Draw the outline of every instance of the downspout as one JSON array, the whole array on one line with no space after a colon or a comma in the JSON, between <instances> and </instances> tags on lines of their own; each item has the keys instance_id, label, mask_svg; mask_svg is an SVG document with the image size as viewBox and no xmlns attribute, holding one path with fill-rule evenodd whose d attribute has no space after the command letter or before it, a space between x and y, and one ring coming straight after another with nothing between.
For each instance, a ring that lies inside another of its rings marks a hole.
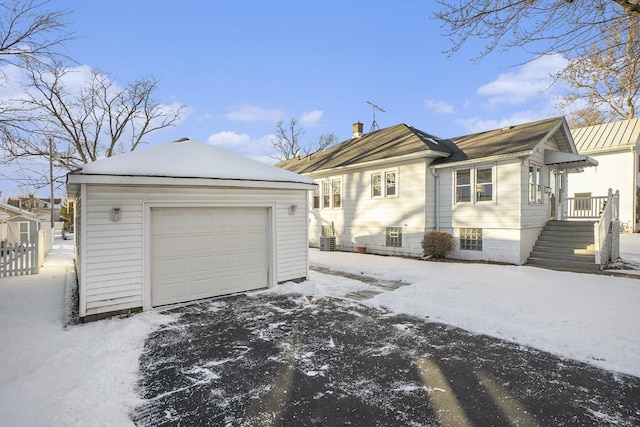
<instances>
[{"instance_id":1,"label":"downspout","mask_svg":"<svg viewBox=\"0 0 640 427\"><path fill-rule=\"evenodd\" d=\"M435 219L436 231L440 231L440 213L439 209L440 201L439 175L433 166L429 166L431 172L434 177L435 181Z\"/></svg>"}]
</instances>

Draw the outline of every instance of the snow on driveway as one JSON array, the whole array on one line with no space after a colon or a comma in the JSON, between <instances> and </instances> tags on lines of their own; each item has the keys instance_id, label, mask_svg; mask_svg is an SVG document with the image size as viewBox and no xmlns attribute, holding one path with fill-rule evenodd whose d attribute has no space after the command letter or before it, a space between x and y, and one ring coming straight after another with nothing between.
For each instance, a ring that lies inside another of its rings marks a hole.
<instances>
[{"instance_id":1,"label":"snow on driveway","mask_svg":"<svg viewBox=\"0 0 640 427\"><path fill-rule=\"evenodd\" d=\"M320 251L311 249L311 264L391 281L401 280L410 284L374 297L367 302L374 306L386 307L394 312L412 314L520 343L593 364L603 368L640 377L640 309L640 280L600 275L559 272L527 267L427 262L400 258ZM158 312L147 312L124 319L112 319L65 327L64 297L67 279L73 264L71 241L57 240L39 275L0 278L0 418L4 425L130 425L129 412L142 402L136 391L138 361L147 335L173 318ZM369 286L357 280L312 272L310 281L300 284L285 284L270 292L298 291L310 295L342 296ZM640 262L640 234L622 235L622 255Z\"/></svg>"},{"instance_id":2,"label":"snow on driveway","mask_svg":"<svg viewBox=\"0 0 640 427\"><path fill-rule=\"evenodd\" d=\"M393 257L336 252L323 252L312 248L310 260L311 265L387 280L399 280L411 284L380 294L365 302L386 308L394 312L415 315L460 327L470 331L489 335L589 363L599 367L640 377L640 309L640 280L599 274L589 274L555 271L532 267L465 263L433 262ZM327 279L321 274L312 271L309 291L319 287L319 294L340 294L330 290L340 288L340 279ZM622 235L622 256L640 261L640 234ZM324 289L319 283L330 283L331 289ZM291 291L300 285L287 284Z\"/></svg>"}]
</instances>

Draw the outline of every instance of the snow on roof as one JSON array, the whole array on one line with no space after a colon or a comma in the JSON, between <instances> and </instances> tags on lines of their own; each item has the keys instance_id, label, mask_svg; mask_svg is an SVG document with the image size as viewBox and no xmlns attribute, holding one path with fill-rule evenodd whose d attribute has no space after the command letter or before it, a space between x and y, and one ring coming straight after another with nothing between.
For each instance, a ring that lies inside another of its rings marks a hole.
<instances>
[{"instance_id":1,"label":"snow on roof","mask_svg":"<svg viewBox=\"0 0 640 427\"><path fill-rule=\"evenodd\" d=\"M309 184L314 184L313 180L283 169L270 165L191 139L185 139L169 143L156 145L148 148L125 153L86 164L81 168L70 174L89 175L101 175L194 178L203 178L237 180L291 182Z\"/></svg>"}]
</instances>

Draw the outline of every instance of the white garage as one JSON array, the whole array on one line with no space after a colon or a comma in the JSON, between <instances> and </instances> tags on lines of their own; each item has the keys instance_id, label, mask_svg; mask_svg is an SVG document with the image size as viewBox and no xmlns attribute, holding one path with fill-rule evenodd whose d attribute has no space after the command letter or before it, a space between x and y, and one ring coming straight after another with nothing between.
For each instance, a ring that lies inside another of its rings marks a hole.
<instances>
[{"instance_id":1,"label":"white garage","mask_svg":"<svg viewBox=\"0 0 640 427\"><path fill-rule=\"evenodd\" d=\"M120 155L87 164L67 177L68 194L75 200L76 229L75 245L80 317L84 320L93 320L111 315L269 287L286 281L307 279L308 275L308 191L315 188L315 183L308 178L192 140L182 140Z\"/></svg>"}]
</instances>

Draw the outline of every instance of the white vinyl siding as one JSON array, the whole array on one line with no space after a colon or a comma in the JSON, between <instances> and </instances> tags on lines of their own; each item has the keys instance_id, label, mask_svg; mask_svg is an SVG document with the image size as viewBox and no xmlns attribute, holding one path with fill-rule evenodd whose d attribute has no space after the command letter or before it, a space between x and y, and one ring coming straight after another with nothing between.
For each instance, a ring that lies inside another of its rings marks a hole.
<instances>
[{"instance_id":1,"label":"white vinyl siding","mask_svg":"<svg viewBox=\"0 0 640 427\"><path fill-rule=\"evenodd\" d=\"M433 209L435 200L434 177L428 170L429 158L404 162L390 163L384 167L354 169L342 174L342 209L321 209L310 216L310 242L312 246L318 246L323 226L335 231L337 249L342 250L355 250L357 245L367 246L368 253L381 253L397 255L419 256L422 252L420 245L426 227L432 227L434 223ZM402 232L402 247L386 247L386 227L399 227ZM381 195L385 194L385 188L388 179L390 190L396 194L389 197L373 197L373 178L376 174L380 177ZM323 182L331 181L335 175L312 176L321 186Z\"/></svg>"},{"instance_id":2,"label":"white vinyl siding","mask_svg":"<svg viewBox=\"0 0 640 427\"><path fill-rule=\"evenodd\" d=\"M277 245L275 260L275 281L279 282L306 277L308 261L307 240L307 215L308 203L307 190L193 187L139 186L121 186L82 184L81 193L83 199L77 201L82 210L77 226L82 234L79 251L84 258L84 277L78 277L81 281L81 296L80 317L125 309L142 307L145 302L145 212L149 204L173 206L275 206L274 210L272 244ZM110 221L110 211L113 206L121 207L121 219L117 222ZM289 215L289 207L293 204L297 205L297 213Z\"/></svg>"}]
</instances>

